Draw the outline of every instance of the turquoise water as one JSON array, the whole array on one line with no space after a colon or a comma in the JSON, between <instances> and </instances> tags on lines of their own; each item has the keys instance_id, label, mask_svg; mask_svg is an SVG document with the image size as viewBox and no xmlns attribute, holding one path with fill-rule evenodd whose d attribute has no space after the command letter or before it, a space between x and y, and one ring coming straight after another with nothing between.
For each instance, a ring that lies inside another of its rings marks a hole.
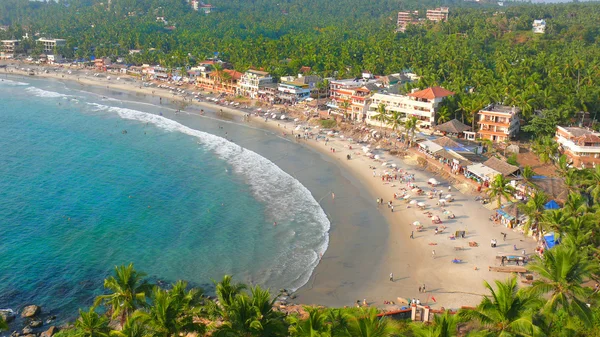
<instances>
[{"instance_id":1,"label":"turquoise water","mask_svg":"<svg viewBox=\"0 0 600 337\"><path fill-rule=\"evenodd\" d=\"M201 287L226 273L235 275L238 279L277 288L298 288L305 283L327 246L329 222L324 212L308 190L294 178L260 155L212 134L194 130L157 114L161 109L149 105L144 110L142 105L129 106L120 101L59 86L54 83L34 80L10 81L5 79L0 85L0 308L17 308L28 303L40 304L50 312L60 312L64 319L74 316L78 307L90 306L93 297L102 292L102 282L115 265L132 262L152 278L169 282L182 278Z\"/></svg>"}]
</instances>

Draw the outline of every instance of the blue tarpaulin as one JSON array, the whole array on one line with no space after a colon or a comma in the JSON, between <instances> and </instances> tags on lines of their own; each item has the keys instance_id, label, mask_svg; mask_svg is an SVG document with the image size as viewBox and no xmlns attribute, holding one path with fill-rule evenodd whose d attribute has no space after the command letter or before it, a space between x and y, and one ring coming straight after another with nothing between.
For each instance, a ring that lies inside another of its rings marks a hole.
<instances>
[{"instance_id":1,"label":"blue tarpaulin","mask_svg":"<svg viewBox=\"0 0 600 337\"><path fill-rule=\"evenodd\" d=\"M555 236L554 232L544 235L544 239L548 248L550 249L556 245Z\"/></svg>"},{"instance_id":2,"label":"blue tarpaulin","mask_svg":"<svg viewBox=\"0 0 600 337\"><path fill-rule=\"evenodd\" d=\"M547 209L559 209L560 207L556 201L552 200L550 201L544 205L544 208Z\"/></svg>"}]
</instances>

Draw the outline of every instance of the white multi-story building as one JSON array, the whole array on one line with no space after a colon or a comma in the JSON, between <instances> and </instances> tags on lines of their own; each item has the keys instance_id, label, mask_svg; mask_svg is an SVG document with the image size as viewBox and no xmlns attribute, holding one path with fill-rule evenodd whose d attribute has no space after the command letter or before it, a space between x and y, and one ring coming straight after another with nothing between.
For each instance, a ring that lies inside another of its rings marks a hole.
<instances>
[{"instance_id":1,"label":"white multi-story building","mask_svg":"<svg viewBox=\"0 0 600 337\"><path fill-rule=\"evenodd\" d=\"M241 95L248 96L252 98L258 98L259 89L273 83L273 79L269 73L267 72L250 69L243 74L238 84L238 93Z\"/></svg>"},{"instance_id":2,"label":"white multi-story building","mask_svg":"<svg viewBox=\"0 0 600 337\"><path fill-rule=\"evenodd\" d=\"M449 8L447 7L439 7L441 8L432 9L428 9L426 12L426 18L431 21L437 22L440 21L446 21L448 18L449 12Z\"/></svg>"},{"instance_id":3,"label":"white multi-story building","mask_svg":"<svg viewBox=\"0 0 600 337\"><path fill-rule=\"evenodd\" d=\"M62 39L51 39L41 38L37 40L37 43L39 43L43 45L44 51L45 54L53 53L55 48L59 47L63 47L66 46L66 40Z\"/></svg>"},{"instance_id":4,"label":"white multi-story building","mask_svg":"<svg viewBox=\"0 0 600 337\"><path fill-rule=\"evenodd\" d=\"M1 40L0 43L0 58L13 58L20 50L20 40Z\"/></svg>"},{"instance_id":5,"label":"white multi-story building","mask_svg":"<svg viewBox=\"0 0 600 337\"><path fill-rule=\"evenodd\" d=\"M396 112L402 114L403 118L414 117L419 118L419 124L425 126L431 126L435 125L436 113L439 105L446 97L454 95L454 93L441 87L431 87L423 90L415 91L406 95L386 94L378 93L374 94L371 98L366 120L368 124L380 126L391 127L392 125L381 121L376 118L380 104L384 104L387 115Z\"/></svg>"},{"instance_id":6,"label":"white multi-story building","mask_svg":"<svg viewBox=\"0 0 600 337\"><path fill-rule=\"evenodd\" d=\"M533 33L540 34L545 34L546 24L545 20L541 19L542 20L534 20L532 26Z\"/></svg>"},{"instance_id":7,"label":"white multi-story building","mask_svg":"<svg viewBox=\"0 0 600 337\"><path fill-rule=\"evenodd\" d=\"M568 157L571 161L573 166L583 168L588 167L594 167L600 163L600 133L580 127L565 127L557 126L555 139L560 146L560 151Z\"/></svg>"}]
</instances>

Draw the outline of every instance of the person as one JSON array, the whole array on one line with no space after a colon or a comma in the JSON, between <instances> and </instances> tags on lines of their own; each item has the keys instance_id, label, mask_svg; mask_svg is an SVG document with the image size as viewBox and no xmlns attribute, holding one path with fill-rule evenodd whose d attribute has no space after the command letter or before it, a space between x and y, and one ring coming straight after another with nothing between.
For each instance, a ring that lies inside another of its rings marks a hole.
<instances>
[{"instance_id":1,"label":"person","mask_svg":"<svg viewBox=\"0 0 600 337\"><path fill-rule=\"evenodd\" d=\"M421 303L419 299L417 299L416 302L417 305L420 305Z\"/></svg>"},{"instance_id":2,"label":"person","mask_svg":"<svg viewBox=\"0 0 600 337\"><path fill-rule=\"evenodd\" d=\"M357 300L356 303L356 307L359 308L360 308L360 300Z\"/></svg>"},{"instance_id":3,"label":"person","mask_svg":"<svg viewBox=\"0 0 600 337\"><path fill-rule=\"evenodd\" d=\"M432 250L432 258L435 259L435 250Z\"/></svg>"},{"instance_id":4,"label":"person","mask_svg":"<svg viewBox=\"0 0 600 337\"><path fill-rule=\"evenodd\" d=\"M518 250L518 249L516 245L516 244L513 246L515 251Z\"/></svg>"},{"instance_id":5,"label":"person","mask_svg":"<svg viewBox=\"0 0 600 337\"><path fill-rule=\"evenodd\" d=\"M410 238L413 239L414 239L414 231L411 231L411 233Z\"/></svg>"},{"instance_id":6,"label":"person","mask_svg":"<svg viewBox=\"0 0 600 337\"><path fill-rule=\"evenodd\" d=\"M393 282L393 277L394 279L393 273L390 273L389 279L391 279L389 280Z\"/></svg>"},{"instance_id":7,"label":"person","mask_svg":"<svg viewBox=\"0 0 600 337\"><path fill-rule=\"evenodd\" d=\"M422 286L422 292L425 293L426 292L426 288L424 283Z\"/></svg>"},{"instance_id":8,"label":"person","mask_svg":"<svg viewBox=\"0 0 600 337\"><path fill-rule=\"evenodd\" d=\"M452 187L450 186L448 186L448 192L451 192Z\"/></svg>"},{"instance_id":9,"label":"person","mask_svg":"<svg viewBox=\"0 0 600 337\"><path fill-rule=\"evenodd\" d=\"M363 306L368 306L366 299L363 299Z\"/></svg>"},{"instance_id":10,"label":"person","mask_svg":"<svg viewBox=\"0 0 600 337\"><path fill-rule=\"evenodd\" d=\"M435 234L437 235L439 230L437 226L435 229Z\"/></svg>"},{"instance_id":11,"label":"person","mask_svg":"<svg viewBox=\"0 0 600 337\"><path fill-rule=\"evenodd\" d=\"M522 255L525 256L526 256L526 251L524 250L522 250Z\"/></svg>"},{"instance_id":12,"label":"person","mask_svg":"<svg viewBox=\"0 0 600 337\"><path fill-rule=\"evenodd\" d=\"M395 206L391 205L391 210L392 214L394 211L394 207Z\"/></svg>"},{"instance_id":13,"label":"person","mask_svg":"<svg viewBox=\"0 0 600 337\"><path fill-rule=\"evenodd\" d=\"M419 293L423 292L422 291L422 287L420 285L419 287Z\"/></svg>"},{"instance_id":14,"label":"person","mask_svg":"<svg viewBox=\"0 0 600 337\"><path fill-rule=\"evenodd\" d=\"M506 233L502 233L503 237L503 240L506 241L507 234Z\"/></svg>"}]
</instances>

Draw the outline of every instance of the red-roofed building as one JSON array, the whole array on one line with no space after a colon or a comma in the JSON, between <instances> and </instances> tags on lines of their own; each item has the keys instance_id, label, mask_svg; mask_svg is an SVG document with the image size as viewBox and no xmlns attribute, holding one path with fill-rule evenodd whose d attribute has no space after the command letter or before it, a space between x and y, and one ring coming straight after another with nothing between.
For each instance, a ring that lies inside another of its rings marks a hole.
<instances>
[{"instance_id":1,"label":"red-roofed building","mask_svg":"<svg viewBox=\"0 0 600 337\"><path fill-rule=\"evenodd\" d=\"M584 128L574 127L565 127L557 126L555 138L560 145L560 151L570 159L574 167L587 168L594 167L600 163L600 133L595 132Z\"/></svg>"},{"instance_id":2,"label":"red-roofed building","mask_svg":"<svg viewBox=\"0 0 600 337\"><path fill-rule=\"evenodd\" d=\"M408 94L407 96L413 97L418 99L422 101L432 101L438 99L440 102L444 98L456 94L453 92L438 86L435 87L431 87L423 90L413 92Z\"/></svg>"}]
</instances>

